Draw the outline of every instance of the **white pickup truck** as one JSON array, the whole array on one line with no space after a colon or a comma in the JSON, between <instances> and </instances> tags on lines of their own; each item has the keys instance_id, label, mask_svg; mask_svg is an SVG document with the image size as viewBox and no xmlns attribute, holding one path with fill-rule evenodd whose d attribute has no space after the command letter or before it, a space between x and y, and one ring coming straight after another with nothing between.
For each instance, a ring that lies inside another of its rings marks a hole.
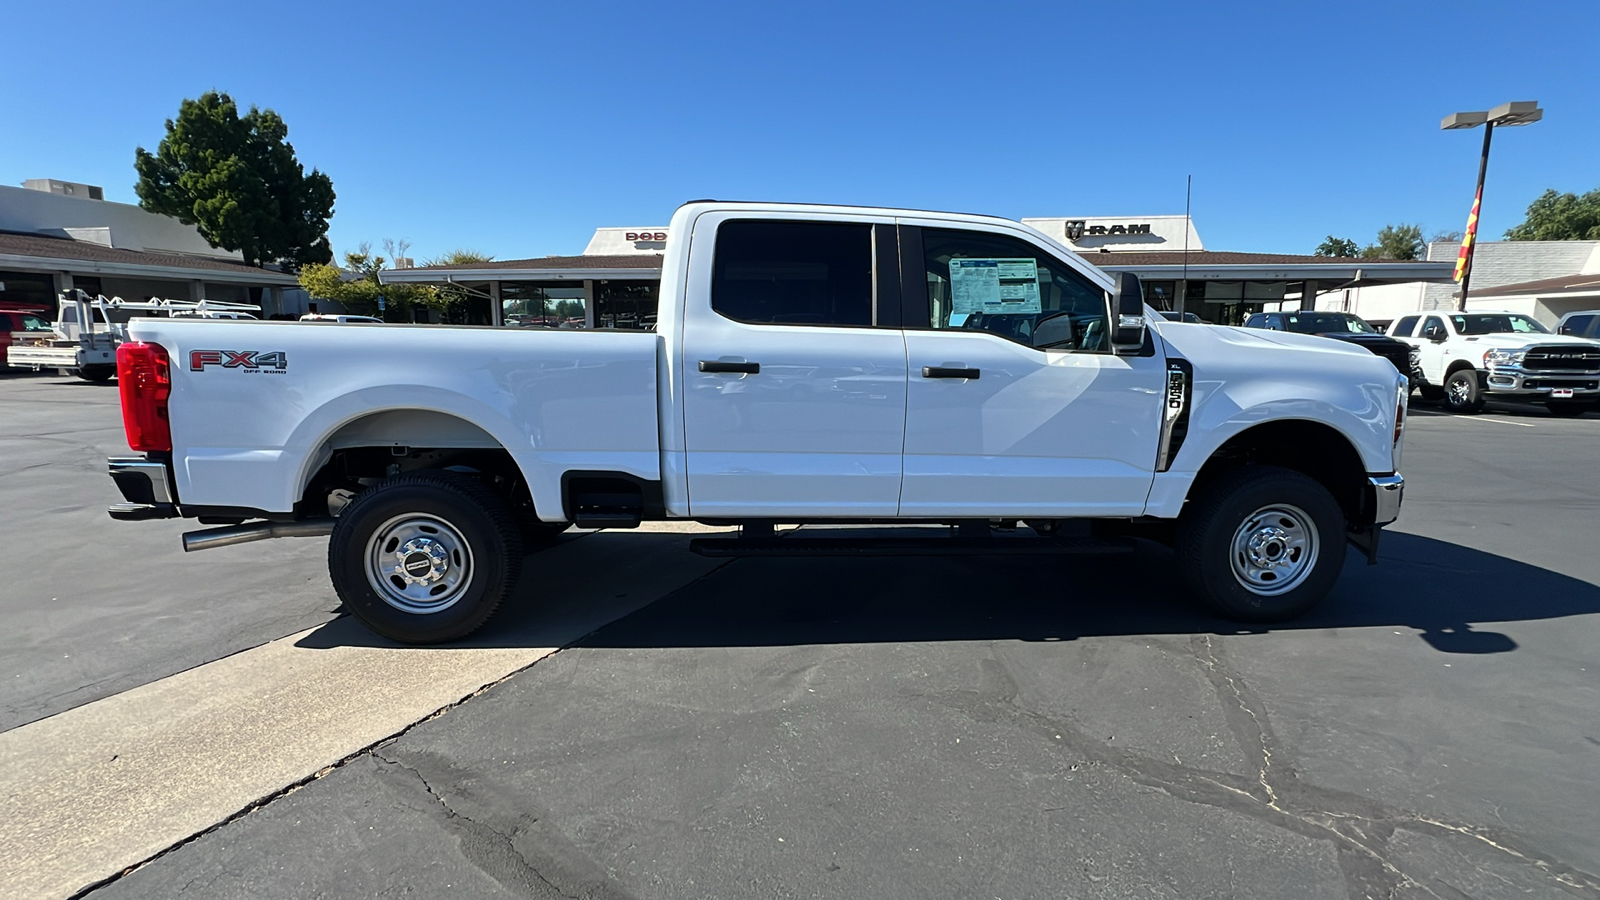
<instances>
[{"instance_id":1,"label":"white pickup truck","mask_svg":"<svg viewBox=\"0 0 1600 900\"><path fill-rule=\"evenodd\" d=\"M1487 398L1543 402L1553 415L1579 415L1600 405L1600 342L1553 333L1537 320L1519 313L1486 311L1456 312L1442 311L1404 316L1390 326L1389 335L1418 349L1417 383L1424 400L1441 401L1453 412L1469 414L1481 412Z\"/></svg>"},{"instance_id":2,"label":"white pickup truck","mask_svg":"<svg viewBox=\"0 0 1600 900\"><path fill-rule=\"evenodd\" d=\"M1011 220L945 213L810 205L692 202L675 212L664 256L657 329L649 333L390 325L134 321L118 362L129 444L145 456L109 461L125 501L109 511L119 520L190 516L217 527L184 535L187 550L280 536L328 535L331 578L347 609L380 633L409 643L454 640L484 623L516 582L527 546L567 527L622 529L660 518L742 525L738 537L699 538L692 549L710 555L1026 554L1119 551L1139 535L1172 544L1184 581L1220 615L1266 622L1302 614L1332 588L1352 542L1374 562L1380 529L1399 514L1406 378L1371 352L1312 336L1167 322L1145 307L1136 277L1107 275L1043 234ZM874 531L773 533L772 524L937 525L926 538Z\"/></svg>"}]
</instances>

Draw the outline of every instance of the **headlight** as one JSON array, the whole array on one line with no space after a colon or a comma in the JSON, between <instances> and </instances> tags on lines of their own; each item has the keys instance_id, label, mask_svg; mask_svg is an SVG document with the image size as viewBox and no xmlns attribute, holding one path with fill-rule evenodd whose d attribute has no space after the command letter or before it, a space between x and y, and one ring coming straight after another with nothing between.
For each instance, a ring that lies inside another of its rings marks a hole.
<instances>
[{"instance_id":1,"label":"headlight","mask_svg":"<svg viewBox=\"0 0 1600 900\"><path fill-rule=\"evenodd\" d=\"M1511 351L1500 349L1490 349L1485 353L1483 358L1484 366L1520 366L1523 362L1525 355L1525 351Z\"/></svg>"}]
</instances>

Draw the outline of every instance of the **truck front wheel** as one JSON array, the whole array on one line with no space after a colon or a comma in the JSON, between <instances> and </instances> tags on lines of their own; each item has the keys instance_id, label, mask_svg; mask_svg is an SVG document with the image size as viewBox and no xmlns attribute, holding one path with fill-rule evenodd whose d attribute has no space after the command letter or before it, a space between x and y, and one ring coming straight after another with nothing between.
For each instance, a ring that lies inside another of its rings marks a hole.
<instances>
[{"instance_id":1,"label":"truck front wheel","mask_svg":"<svg viewBox=\"0 0 1600 900\"><path fill-rule=\"evenodd\" d=\"M1183 580L1211 610L1228 619L1252 622L1277 622L1299 617L1321 601L1337 579L1344 559L1344 516L1328 489L1302 473L1274 466L1250 466L1225 472L1188 503L1178 523L1176 550Z\"/></svg>"},{"instance_id":2,"label":"truck front wheel","mask_svg":"<svg viewBox=\"0 0 1600 900\"><path fill-rule=\"evenodd\" d=\"M469 635L489 619L517 582L523 559L522 539L509 509L502 499L470 477L440 472L417 472L392 478L362 493L342 511L329 544L329 569L334 588L348 610L378 634L404 643L429 644L453 640Z\"/></svg>"},{"instance_id":3,"label":"truck front wheel","mask_svg":"<svg viewBox=\"0 0 1600 900\"><path fill-rule=\"evenodd\" d=\"M1445 396L1444 401L1446 407L1452 412L1460 414L1476 414L1482 410L1485 403L1477 371L1472 369L1458 369L1447 377L1444 387Z\"/></svg>"}]
</instances>

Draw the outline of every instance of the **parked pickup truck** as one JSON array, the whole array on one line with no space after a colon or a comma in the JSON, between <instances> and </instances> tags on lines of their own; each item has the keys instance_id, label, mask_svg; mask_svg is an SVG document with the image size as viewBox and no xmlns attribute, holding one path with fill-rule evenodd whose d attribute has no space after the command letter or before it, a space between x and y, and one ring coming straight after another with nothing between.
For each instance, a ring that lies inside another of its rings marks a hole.
<instances>
[{"instance_id":1,"label":"parked pickup truck","mask_svg":"<svg viewBox=\"0 0 1600 900\"><path fill-rule=\"evenodd\" d=\"M1580 415L1600 403L1600 342L1551 333L1543 324L1526 315L1509 312L1440 312L1403 316L1390 327L1389 335L1418 348L1418 387L1424 400L1441 401L1454 413L1479 413L1488 398L1542 401L1553 415Z\"/></svg>"},{"instance_id":2,"label":"parked pickup truck","mask_svg":"<svg viewBox=\"0 0 1600 900\"><path fill-rule=\"evenodd\" d=\"M184 535L189 550L272 537L328 535L331 581L348 609L379 633L407 642L461 638L485 621L516 582L526 547L564 528L628 528L653 519L742 525L739 536L699 538L692 549L717 556L1036 554L1130 550L1132 535L1169 542L1185 583L1218 614L1258 622L1300 615L1330 591L1352 542L1374 561L1381 527L1399 514L1406 380L1388 362L1361 349L1311 336L1167 323L1144 305L1137 278L1108 276L1044 234L1013 221L979 216L870 208L695 202L676 211L664 253L658 325L653 333L399 325L327 329L299 324L135 320L118 360L127 438L144 456L109 461L125 501L109 510L119 520L187 516L217 527ZM838 530L773 535L773 523L924 524L937 536L826 537Z\"/></svg>"}]
</instances>

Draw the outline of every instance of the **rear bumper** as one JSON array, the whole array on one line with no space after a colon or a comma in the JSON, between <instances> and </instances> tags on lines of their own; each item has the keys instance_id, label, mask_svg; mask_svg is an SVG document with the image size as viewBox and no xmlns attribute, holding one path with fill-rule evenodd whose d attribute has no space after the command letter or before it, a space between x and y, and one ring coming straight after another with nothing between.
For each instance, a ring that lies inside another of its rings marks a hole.
<instances>
[{"instance_id":1,"label":"rear bumper","mask_svg":"<svg viewBox=\"0 0 1600 900\"><path fill-rule=\"evenodd\" d=\"M126 458L112 458L107 461L110 475L126 502L113 505L107 511L113 519L136 521L153 519L176 518L179 514L167 464L163 461L139 457Z\"/></svg>"}]
</instances>

